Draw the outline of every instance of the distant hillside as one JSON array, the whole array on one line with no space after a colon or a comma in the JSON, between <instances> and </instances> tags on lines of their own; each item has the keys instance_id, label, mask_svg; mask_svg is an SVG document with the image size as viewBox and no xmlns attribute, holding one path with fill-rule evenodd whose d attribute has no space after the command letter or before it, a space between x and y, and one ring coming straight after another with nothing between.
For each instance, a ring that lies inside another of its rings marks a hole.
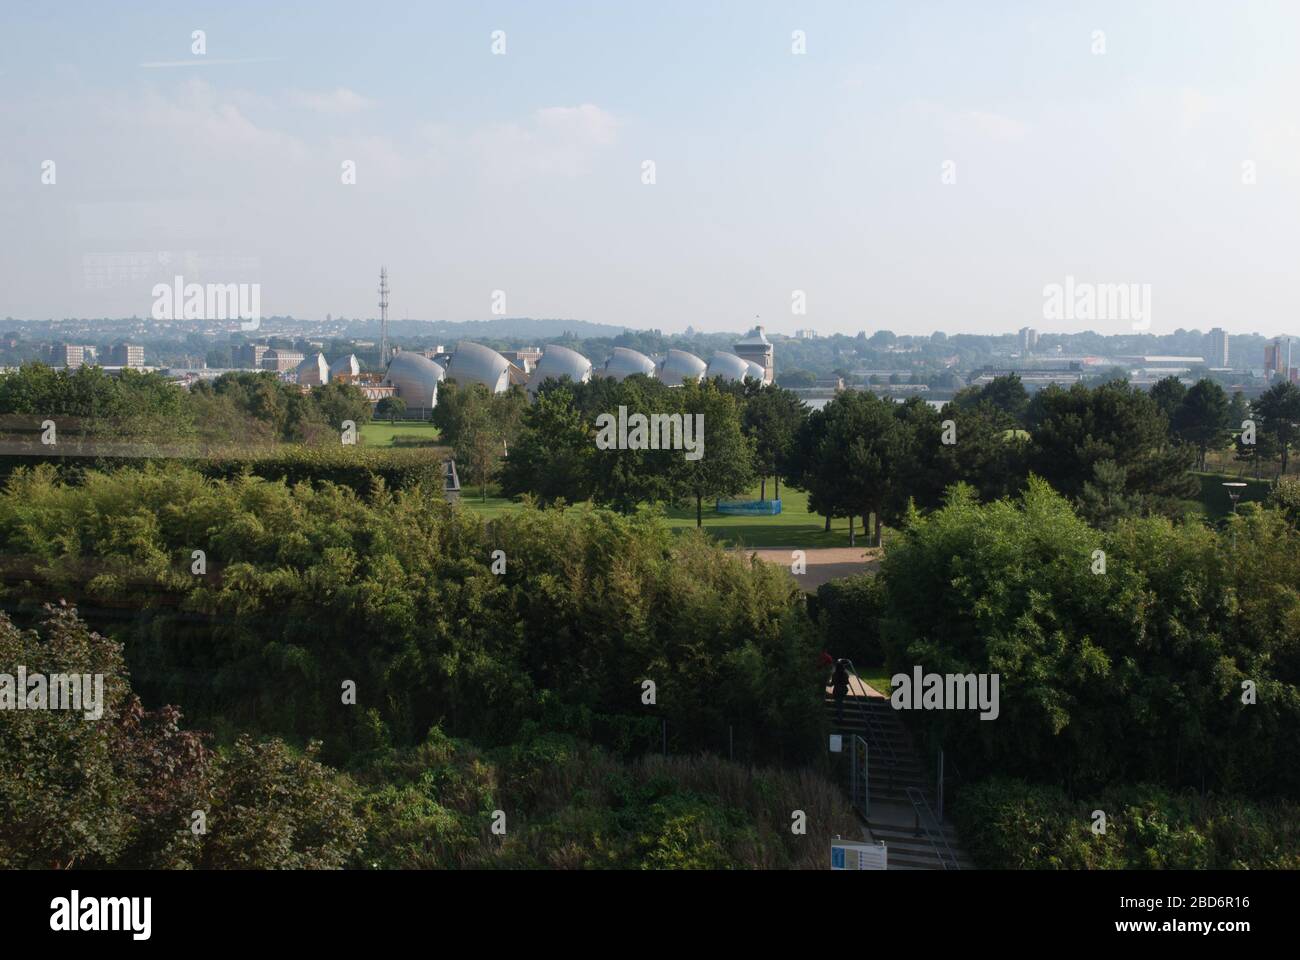
<instances>
[{"instance_id":1,"label":"distant hillside","mask_svg":"<svg viewBox=\"0 0 1300 960\"><path fill-rule=\"evenodd\" d=\"M398 337L422 337L435 336L449 340L463 339L544 338L558 337L566 333L575 334L579 338L614 337L631 329L621 326L568 319L500 318L484 321L450 322L433 322L410 320L389 320L390 335ZM349 333L355 325L357 335L377 335L378 321L352 321L349 325Z\"/></svg>"}]
</instances>

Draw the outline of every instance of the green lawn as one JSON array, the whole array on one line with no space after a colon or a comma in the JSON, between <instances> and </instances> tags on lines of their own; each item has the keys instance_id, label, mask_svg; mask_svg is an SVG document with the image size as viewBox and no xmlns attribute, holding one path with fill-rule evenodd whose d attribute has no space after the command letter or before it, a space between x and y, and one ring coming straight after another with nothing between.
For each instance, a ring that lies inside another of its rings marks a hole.
<instances>
[{"instance_id":1,"label":"green lawn","mask_svg":"<svg viewBox=\"0 0 1300 960\"><path fill-rule=\"evenodd\" d=\"M729 546L811 548L848 546L848 522L845 518L833 521L830 533L824 531L824 518L809 511L806 492L782 487L782 511L781 515L749 517L717 514L709 500L704 503L703 529ZM1222 483L1226 480L1237 480L1237 476L1197 472L1201 487L1200 496L1195 508L1211 521L1216 521L1230 513L1231 502ZM495 491L491 486L486 504L479 499L477 490L462 489L462 499L465 505L490 518L519 507L516 502L494 495ZM695 526L694 506L666 509L666 520L672 528L682 530ZM1240 502L1262 501L1267 495L1270 483L1243 476L1248 486L1243 491ZM864 545L860 521L856 525L859 546ZM758 498L759 491L756 486L748 495L737 499Z\"/></svg>"},{"instance_id":2,"label":"green lawn","mask_svg":"<svg viewBox=\"0 0 1300 960\"><path fill-rule=\"evenodd\" d=\"M1252 477L1212 473L1194 473L1201 485L1200 501L1207 519L1218 520L1231 513L1232 504L1227 491L1222 485L1226 481L1243 482L1248 485L1242 489L1239 503L1263 501L1267 496L1271 487L1271 482L1267 480L1257 480Z\"/></svg>"},{"instance_id":3,"label":"green lawn","mask_svg":"<svg viewBox=\"0 0 1300 960\"><path fill-rule=\"evenodd\" d=\"M703 529L729 545L752 547L790 547L807 548L848 546L848 519L833 520L830 533L825 532L825 519L809 510L806 492L782 486L782 514L750 517L718 514L709 501L704 502ZM694 505L683 508L667 509L668 524L677 529L694 528L696 520ZM759 488L757 484L748 494L733 499L759 499ZM864 544L860 518L855 523L859 546ZM770 498L773 492L770 482L767 491Z\"/></svg>"},{"instance_id":4,"label":"green lawn","mask_svg":"<svg viewBox=\"0 0 1300 960\"><path fill-rule=\"evenodd\" d=\"M892 693L891 679L892 675L885 672L885 668L880 666L872 667L859 667L859 675L862 680L878 692L888 696Z\"/></svg>"},{"instance_id":5,"label":"green lawn","mask_svg":"<svg viewBox=\"0 0 1300 960\"><path fill-rule=\"evenodd\" d=\"M752 547L780 547L807 548L848 546L848 519L834 520L830 534L824 531L824 518L808 511L806 492L782 487L782 511L781 515L749 517L717 514L711 502L704 503L703 526L705 531L729 545ZM501 497L489 496L486 503L480 500L476 490L462 488L462 501L464 505L489 517L499 516L504 511L518 508L518 504ZM695 526L694 506L687 508L671 508L666 511L667 522L673 529L687 529ZM859 545L864 545L860 521L855 524ZM747 496L735 499L757 498L760 489L756 486ZM769 483L769 497L773 491Z\"/></svg>"},{"instance_id":6,"label":"green lawn","mask_svg":"<svg viewBox=\"0 0 1300 960\"><path fill-rule=\"evenodd\" d=\"M359 432L364 444L371 447L391 447L395 436L411 436L429 440L436 440L439 436L439 429L427 421L407 421L399 420L394 423L384 420L377 420L360 426Z\"/></svg>"},{"instance_id":7,"label":"green lawn","mask_svg":"<svg viewBox=\"0 0 1300 960\"><path fill-rule=\"evenodd\" d=\"M489 486L489 495L485 501L480 498L478 489L462 485L460 503L489 519L494 518L508 512L520 509L519 503L506 498L493 495L493 488Z\"/></svg>"}]
</instances>

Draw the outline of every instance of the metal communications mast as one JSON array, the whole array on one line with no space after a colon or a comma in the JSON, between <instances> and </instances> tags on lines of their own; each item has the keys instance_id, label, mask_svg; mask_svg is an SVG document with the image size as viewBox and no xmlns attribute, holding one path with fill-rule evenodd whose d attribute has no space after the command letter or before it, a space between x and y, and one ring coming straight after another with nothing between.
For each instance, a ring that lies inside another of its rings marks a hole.
<instances>
[{"instance_id":1,"label":"metal communications mast","mask_svg":"<svg viewBox=\"0 0 1300 960\"><path fill-rule=\"evenodd\" d=\"M386 368L388 361L388 321L387 314L389 302L389 291L386 267L381 267L379 292L380 296L379 305L381 313L381 327L380 366Z\"/></svg>"}]
</instances>

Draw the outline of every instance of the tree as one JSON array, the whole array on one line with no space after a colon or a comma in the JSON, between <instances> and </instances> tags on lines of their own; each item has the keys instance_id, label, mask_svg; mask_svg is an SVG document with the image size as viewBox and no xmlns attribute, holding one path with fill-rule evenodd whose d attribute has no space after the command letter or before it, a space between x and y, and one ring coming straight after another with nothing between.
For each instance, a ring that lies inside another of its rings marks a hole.
<instances>
[{"instance_id":1,"label":"tree","mask_svg":"<svg viewBox=\"0 0 1300 960\"><path fill-rule=\"evenodd\" d=\"M1100 460L1093 465L1093 477L1084 483L1078 499L1079 513L1089 522L1100 529L1112 529L1120 518L1138 512L1140 505L1137 498L1127 493L1127 469L1110 460Z\"/></svg>"},{"instance_id":2,"label":"tree","mask_svg":"<svg viewBox=\"0 0 1300 960\"><path fill-rule=\"evenodd\" d=\"M1124 518L1109 532L1096 531L1077 517L1067 501L1036 478L1018 500L979 505L969 493L954 492L945 507L906 526L882 561L883 609L874 604L890 669L923 665L926 673L1000 676L1000 713L995 723L982 722L975 711L936 710L916 719L962 766L1081 789L1128 780L1256 793L1295 792L1300 785L1295 759L1297 747L1300 594L1281 584L1300 582L1300 539L1274 511L1240 510L1228 533L1158 517ZM1260 691L1258 702L1244 706L1239 692L1248 678ZM1097 573L1098 549L1104 553L1106 574Z\"/></svg>"},{"instance_id":3,"label":"tree","mask_svg":"<svg viewBox=\"0 0 1300 960\"><path fill-rule=\"evenodd\" d=\"M1300 477L1292 476L1284 476L1279 478L1270 491L1267 500L1268 504L1279 511L1293 528L1300 530Z\"/></svg>"},{"instance_id":4,"label":"tree","mask_svg":"<svg viewBox=\"0 0 1300 960\"><path fill-rule=\"evenodd\" d=\"M920 398L910 398L895 408L903 433L901 460L895 470L900 481L895 484L887 513L896 519L906 512L908 500L925 509L937 508L944 500L947 489L958 482L973 486L981 500L993 500L1018 492L1026 478L1024 433L1009 426L1010 416L987 401L963 408L950 403L940 412Z\"/></svg>"},{"instance_id":5,"label":"tree","mask_svg":"<svg viewBox=\"0 0 1300 960\"><path fill-rule=\"evenodd\" d=\"M1168 421L1148 393L1121 381L1110 381L1093 388L1076 383L1067 391L1054 384L1034 395L1026 415L1031 437L1028 450L1028 466L1032 472L1048 480L1058 491L1072 498L1080 497L1085 483L1094 480L1096 464L1107 459L1125 471L1126 493L1137 497L1144 510L1181 513L1181 501L1194 496L1198 484L1188 471L1194 458L1191 449L1168 445Z\"/></svg>"},{"instance_id":6,"label":"tree","mask_svg":"<svg viewBox=\"0 0 1300 960\"><path fill-rule=\"evenodd\" d=\"M810 494L809 507L826 516L862 516L865 531L872 513L877 517L876 539L879 543L879 523L883 510L891 502L895 483L907 482L898 473L904 451L905 434L895 414L894 403L862 391L846 391L809 417L800 435L798 465L795 475Z\"/></svg>"},{"instance_id":7,"label":"tree","mask_svg":"<svg viewBox=\"0 0 1300 960\"><path fill-rule=\"evenodd\" d=\"M774 476L776 485L776 499L780 499L780 475L786 469L794 448L795 439L808 414L808 408L797 395L778 386L773 386L762 389L745 403L743 414L743 430L754 443L756 471L761 479L760 498L765 499L765 484L767 476Z\"/></svg>"},{"instance_id":8,"label":"tree","mask_svg":"<svg viewBox=\"0 0 1300 960\"><path fill-rule=\"evenodd\" d=\"M1198 452L1198 468L1204 471L1209 448L1224 445L1231 424L1229 403L1225 390L1212 380L1202 379L1193 385L1174 410L1171 418L1174 434L1181 440L1194 446Z\"/></svg>"},{"instance_id":9,"label":"tree","mask_svg":"<svg viewBox=\"0 0 1300 960\"><path fill-rule=\"evenodd\" d=\"M26 666L29 675L88 674L102 678L101 716L88 721L84 709L0 710L0 867L9 868L338 868L357 850L361 830L348 781L314 761L314 747L301 757L277 740L254 745L246 736L220 756L203 743L207 735L181 729L179 709L170 706L147 712L130 687L121 645L90 630L72 609L46 605L35 629L21 632L0 612L0 673L15 674L18 663ZM206 815L207 832L193 832L195 811Z\"/></svg>"},{"instance_id":10,"label":"tree","mask_svg":"<svg viewBox=\"0 0 1300 960\"><path fill-rule=\"evenodd\" d=\"M321 419L334 429L340 429L345 421L351 421L358 425L368 423L372 417L372 408L370 402L359 388L351 384L333 382L314 387L308 395L314 407L319 410Z\"/></svg>"},{"instance_id":11,"label":"tree","mask_svg":"<svg viewBox=\"0 0 1300 960\"><path fill-rule=\"evenodd\" d=\"M1233 394L1230 402L1228 415L1229 419L1229 429L1235 433L1241 430L1243 426L1243 421L1249 418L1250 414L1249 404L1241 391L1237 390Z\"/></svg>"},{"instance_id":12,"label":"tree","mask_svg":"<svg viewBox=\"0 0 1300 960\"><path fill-rule=\"evenodd\" d=\"M481 499L486 502L487 485L497 472L504 452L505 435L493 413L493 402L485 387L476 384L460 395L464 398L457 410L454 432L455 439L453 447L457 461L464 465L467 480L480 486Z\"/></svg>"},{"instance_id":13,"label":"tree","mask_svg":"<svg viewBox=\"0 0 1300 960\"><path fill-rule=\"evenodd\" d=\"M201 856L196 866L202 869L341 869L361 846L363 827L354 810L355 790L348 781L316 761L320 744L312 742L301 755L277 739L258 743L245 733L221 756L217 766L209 817L222 829L213 829L203 843Z\"/></svg>"},{"instance_id":14,"label":"tree","mask_svg":"<svg viewBox=\"0 0 1300 960\"><path fill-rule=\"evenodd\" d=\"M389 417L390 423L394 423L397 419L405 413L406 405L403 399L395 395L382 397L376 406L375 413L381 417Z\"/></svg>"},{"instance_id":15,"label":"tree","mask_svg":"<svg viewBox=\"0 0 1300 960\"><path fill-rule=\"evenodd\" d=\"M1022 425L1029 402L1028 395L1018 375L1014 374L995 377L986 385L969 387L959 392L953 397L952 405L961 410L969 410L985 404L1002 414L1006 419L1006 426L1010 427Z\"/></svg>"},{"instance_id":16,"label":"tree","mask_svg":"<svg viewBox=\"0 0 1300 960\"><path fill-rule=\"evenodd\" d=\"M794 369L783 372L776 377L777 384L786 388L808 388L814 386L816 379L816 373L803 369Z\"/></svg>"},{"instance_id":17,"label":"tree","mask_svg":"<svg viewBox=\"0 0 1300 960\"><path fill-rule=\"evenodd\" d=\"M560 501L574 503L591 499L593 487L592 466L596 451L592 430L576 407L572 391L567 385L539 393L533 405L525 414L520 435L512 447L502 471L501 481L502 493L508 497L529 492L544 506Z\"/></svg>"},{"instance_id":18,"label":"tree","mask_svg":"<svg viewBox=\"0 0 1300 960\"><path fill-rule=\"evenodd\" d=\"M682 500L682 494L677 485L676 465L683 455L682 450L637 448L629 435L629 448L597 444L591 461L592 495L596 502L624 513L633 513L644 503L662 504ZM586 384L574 385L575 403L594 432L603 415L612 418L643 416L648 420L656 415L682 416L682 390L642 375L635 375L617 382L607 378L596 378Z\"/></svg>"},{"instance_id":19,"label":"tree","mask_svg":"<svg viewBox=\"0 0 1300 960\"><path fill-rule=\"evenodd\" d=\"M1151 389L1150 395L1156 406L1165 416L1168 421L1173 422L1175 412L1186 396L1188 390L1177 376L1172 375L1163 378L1155 383Z\"/></svg>"},{"instance_id":20,"label":"tree","mask_svg":"<svg viewBox=\"0 0 1300 960\"><path fill-rule=\"evenodd\" d=\"M735 398L720 390L715 382L700 383L689 381L680 388L682 417L691 417L696 425L695 430L703 429L703 451L699 459L688 459L684 452L672 458L673 483L680 499L695 499L697 527L702 527L702 502L704 498L719 498L743 492L753 480L754 443L742 433L740 415Z\"/></svg>"},{"instance_id":21,"label":"tree","mask_svg":"<svg viewBox=\"0 0 1300 960\"><path fill-rule=\"evenodd\" d=\"M1300 434L1300 388L1288 381L1283 381L1270 388L1252 403L1252 410L1258 423L1258 431L1271 439L1275 445L1281 461L1280 475L1285 475L1288 469L1290 449Z\"/></svg>"}]
</instances>

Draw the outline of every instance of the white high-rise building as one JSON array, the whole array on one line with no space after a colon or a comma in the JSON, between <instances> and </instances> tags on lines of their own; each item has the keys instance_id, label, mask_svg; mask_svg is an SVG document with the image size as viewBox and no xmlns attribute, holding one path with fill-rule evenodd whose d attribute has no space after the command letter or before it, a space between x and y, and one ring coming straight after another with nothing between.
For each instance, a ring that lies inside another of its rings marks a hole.
<instances>
[{"instance_id":1,"label":"white high-rise building","mask_svg":"<svg viewBox=\"0 0 1300 960\"><path fill-rule=\"evenodd\" d=\"M1226 368L1230 366L1229 343L1229 334L1221 328L1212 328L1208 335L1208 345L1206 351L1206 357L1209 364L1212 368Z\"/></svg>"}]
</instances>

